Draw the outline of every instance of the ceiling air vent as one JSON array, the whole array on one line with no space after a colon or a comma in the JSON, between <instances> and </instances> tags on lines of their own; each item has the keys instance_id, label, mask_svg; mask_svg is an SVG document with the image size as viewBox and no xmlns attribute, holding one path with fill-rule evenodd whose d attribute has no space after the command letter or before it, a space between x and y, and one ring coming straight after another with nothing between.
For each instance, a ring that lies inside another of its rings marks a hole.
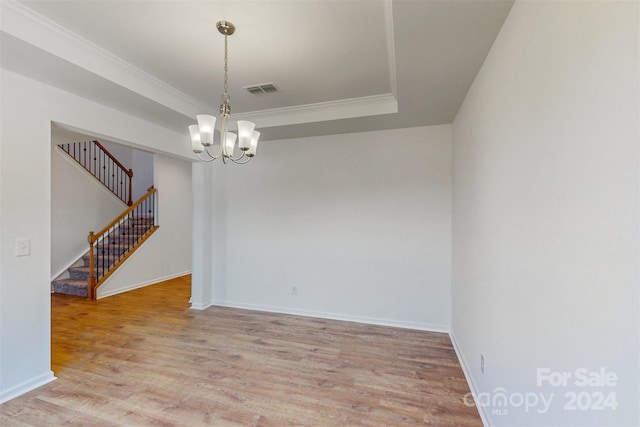
<instances>
[{"instance_id":1,"label":"ceiling air vent","mask_svg":"<svg viewBox=\"0 0 640 427\"><path fill-rule=\"evenodd\" d=\"M244 87L247 91L253 94L259 94L276 92L278 90L276 86L272 83L263 83L265 84L261 84L249 86Z\"/></svg>"}]
</instances>

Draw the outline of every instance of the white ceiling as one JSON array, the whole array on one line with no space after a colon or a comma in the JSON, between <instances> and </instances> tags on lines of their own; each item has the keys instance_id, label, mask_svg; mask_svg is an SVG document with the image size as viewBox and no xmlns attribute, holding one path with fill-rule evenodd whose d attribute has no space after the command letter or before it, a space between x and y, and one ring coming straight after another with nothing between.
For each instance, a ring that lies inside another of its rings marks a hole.
<instances>
[{"instance_id":1,"label":"white ceiling","mask_svg":"<svg viewBox=\"0 0 640 427\"><path fill-rule=\"evenodd\" d=\"M1 55L2 66L184 133L195 113L217 111L222 90L222 64L224 39L214 26L217 20L230 20L238 29L229 39L229 79L233 117L255 118L265 140L388 128L451 123L511 6L513 0L342 0L166 1L80 1L26 1L2 4ZM280 90L274 94L251 95L242 87L272 81Z\"/></svg>"}]
</instances>

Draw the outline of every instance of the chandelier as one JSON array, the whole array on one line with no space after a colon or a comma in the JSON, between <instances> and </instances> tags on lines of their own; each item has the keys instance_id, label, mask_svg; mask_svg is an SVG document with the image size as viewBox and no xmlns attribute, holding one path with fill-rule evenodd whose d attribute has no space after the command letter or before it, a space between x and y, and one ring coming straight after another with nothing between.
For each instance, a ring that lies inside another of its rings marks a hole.
<instances>
[{"instance_id":1,"label":"chandelier","mask_svg":"<svg viewBox=\"0 0 640 427\"><path fill-rule=\"evenodd\" d=\"M249 121L239 120L237 124L238 134L229 131L228 127L231 110L229 101L230 97L228 90L228 60L227 37L235 33L235 26L229 21L219 21L216 25L218 30L224 37L224 91L220 108L220 137L217 151L213 155L210 149L214 144L214 136L216 117L211 115L201 114L196 116L198 124L189 126L193 152L203 161L210 162L221 157L224 164L230 161L239 164L247 163L256 153L257 145L260 134L255 128L255 124ZM234 151L236 144L236 139L238 139L239 154L234 156ZM201 156L204 151L205 157Z\"/></svg>"}]
</instances>

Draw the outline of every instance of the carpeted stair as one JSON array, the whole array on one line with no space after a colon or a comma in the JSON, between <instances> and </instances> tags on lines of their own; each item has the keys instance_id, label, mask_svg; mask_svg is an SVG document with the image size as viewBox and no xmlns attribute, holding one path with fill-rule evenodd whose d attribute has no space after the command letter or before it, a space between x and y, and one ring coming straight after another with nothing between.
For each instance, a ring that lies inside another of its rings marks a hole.
<instances>
[{"instance_id":1,"label":"carpeted stair","mask_svg":"<svg viewBox=\"0 0 640 427\"><path fill-rule=\"evenodd\" d=\"M154 227L154 217L143 216L128 219L106 236L103 241L94 247L94 261L96 265L96 278L100 277L125 255L140 239L144 235ZM88 297L89 270L90 258L88 251L62 274L52 282L53 293L81 296Z\"/></svg>"}]
</instances>

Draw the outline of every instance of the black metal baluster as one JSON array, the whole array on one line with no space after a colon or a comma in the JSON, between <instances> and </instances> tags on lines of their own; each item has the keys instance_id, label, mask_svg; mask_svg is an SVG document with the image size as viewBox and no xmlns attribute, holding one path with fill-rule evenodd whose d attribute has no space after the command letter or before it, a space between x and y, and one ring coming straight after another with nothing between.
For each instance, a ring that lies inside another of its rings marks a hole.
<instances>
[{"instance_id":1,"label":"black metal baluster","mask_svg":"<svg viewBox=\"0 0 640 427\"><path fill-rule=\"evenodd\" d=\"M114 190L114 175L113 162L111 158L109 158L108 165L108 170L109 180L108 187L111 191L115 193Z\"/></svg>"},{"instance_id":2,"label":"black metal baluster","mask_svg":"<svg viewBox=\"0 0 640 427\"><path fill-rule=\"evenodd\" d=\"M137 243L137 237L135 233L137 223L139 215L138 211L140 206L138 205L134 211L132 212L133 220L131 226L131 244L132 246Z\"/></svg>"},{"instance_id":3,"label":"black metal baluster","mask_svg":"<svg viewBox=\"0 0 640 427\"><path fill-rule=\"evenodd\" d=\"M97 159L96 168L94 175L102 184L104 184L103 179L102 170L101 172L102 166L102 162L103 160L101 155L102 151L92 140L92 144L94 152L94 158Z\"/></svg>"},{"instance_id":4,"label":"black metal baluster","mask_svg":"<svg viewBox=\"0 0 640 427\"><path fill-rule=\"evenodd\" d=\"M104 185L108 187L108 171L109 159L108 157L102 149L101 151L103 159L102 172L103 179L102 181Z\"/></svg>"},{"instance_id":5,"label":"black metal baluster","mask_svg":"<svg viewBox=\"0 0 640 427\"><path fill-rule=\"evenodd\" d=\"M117 170L117 177L114 182L114 190L118 195L121 199L120 190L118 184L121 180L121 171L119 167Z\"/></svg>"},{"instance_id":6,"label":"black metal baluster","mask_svg":"<svg viewBox=\"0 0 640 427\"><path fill-rule=\"evenodd\" d=\"M113 172L112 163L113 163L111 159L109 157L107 171L109 181L107 185L110 190L113 191L113 183L114 179Z\"/></svg>"},{"instance_id":7,"label":"black metal baluster","mask_svg":"<svg viewBox=\"0 0 640 427\"><path fill-rule=\"evenodd\" d=\"M93 165L93 169L92 174L97 177L98 176L97 172L98 168L97 163L98 159L96 149L96 145L91 142L90 141L90 145L92 153Z\"/></svg>"},{"instance_id":8,"label":"black metal baluster","mask_svg":"<svg viewBox=\"0 0 640 427\"><path fill-rule=\"evenodd\" d=\"M95 269L94 273L97 281L101 279L102 275L100 273L100 266L104 257L104 250L105 252L104 243L104 237L103 239L98 241L97 247L97 251L96 255L97 259L95 263L94 264L94 269Z\"/></svg>"},{"instance_id":9,"label":"black metal baluster","mask_svg":"<svg viewBox=\"0 0 640 427\"><path fill-rule=\"evenodd\" d=\"M120 193L122 196L123 192L123 184L122 169L119 169L120 181Z\"/></svg>"}]
</instances>

